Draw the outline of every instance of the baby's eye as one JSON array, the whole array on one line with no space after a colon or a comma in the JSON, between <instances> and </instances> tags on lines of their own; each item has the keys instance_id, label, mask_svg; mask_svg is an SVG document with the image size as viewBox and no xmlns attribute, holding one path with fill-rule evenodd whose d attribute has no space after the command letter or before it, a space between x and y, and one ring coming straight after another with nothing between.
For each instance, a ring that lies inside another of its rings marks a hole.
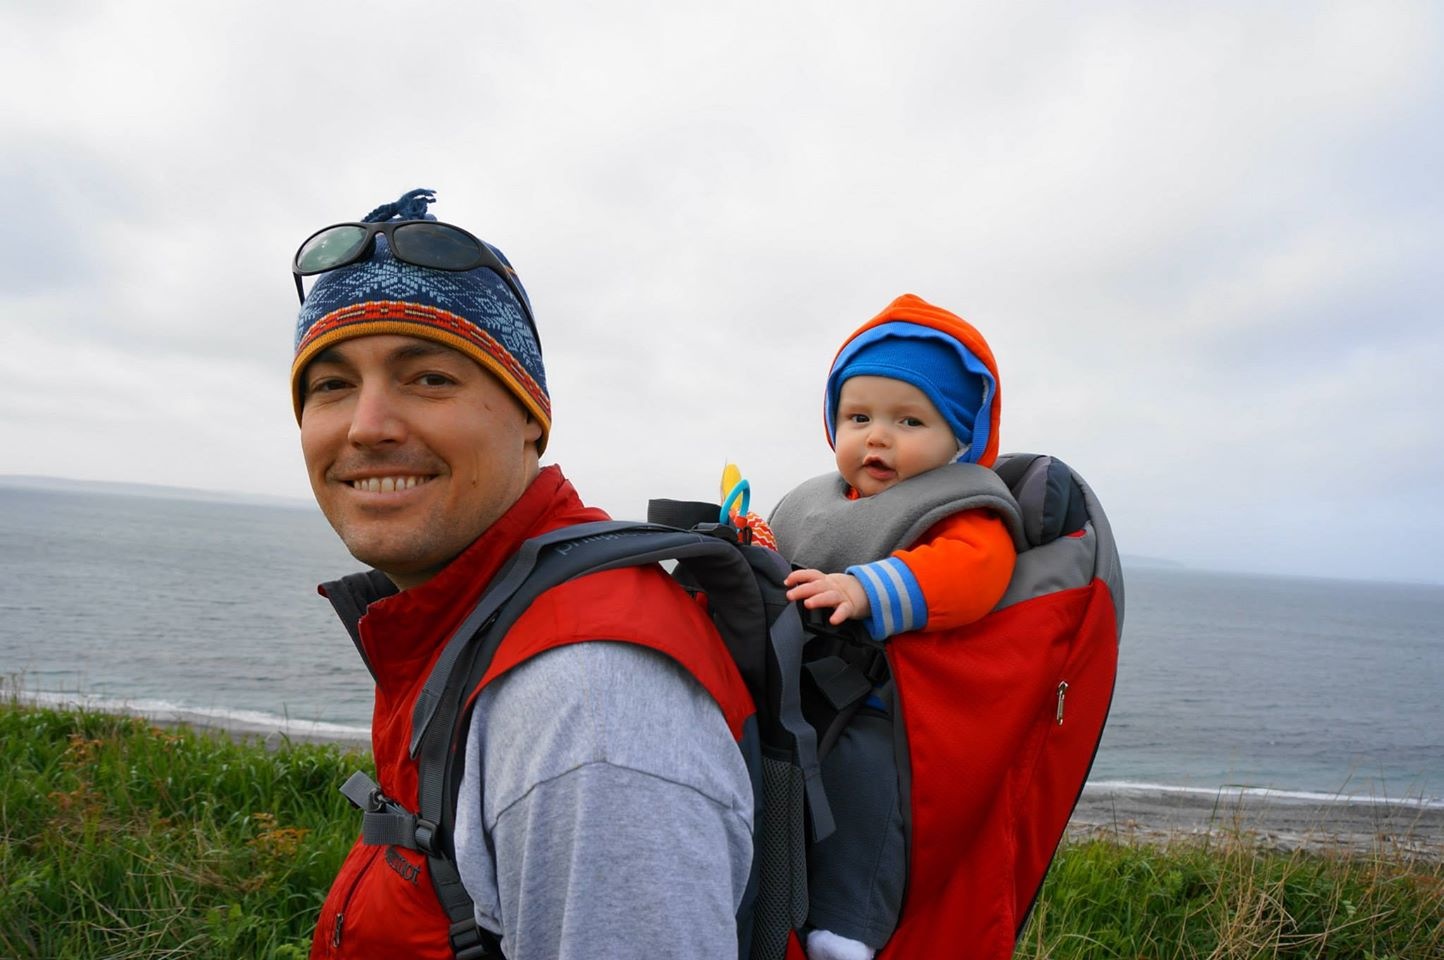
<instances>
[{"instance_id":1,"label":"baby's eye","mask_svg":"<svg viewBox=\"0 0 1444 960\"><path fill-rule=\"evenodd\" d=\"M868 423L870 419L868 415L860 413L856 413L849 415L848 420L853 423L862 424Z\"/></svg>"},{"instance_id":2,"label":"baby's eye","mask_svg":"<svg viewBox=\"0 0 1444 960\"><path fill-rule=\"evenodd\" d=\"M924 422L920 419L916 417L905 417L903 420L904 425L911 427L920 427L925 426Z\"/></svg>"}]
</instances>

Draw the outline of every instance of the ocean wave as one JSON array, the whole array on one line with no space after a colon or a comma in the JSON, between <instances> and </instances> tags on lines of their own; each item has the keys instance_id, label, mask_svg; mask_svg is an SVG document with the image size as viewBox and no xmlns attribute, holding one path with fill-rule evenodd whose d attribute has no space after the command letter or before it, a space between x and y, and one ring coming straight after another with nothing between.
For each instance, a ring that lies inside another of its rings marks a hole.
<instances>
[{"instance_id":1,"label":"ocean wave","mask_svg":"<svg viewBox=\"0 0 1444 960\"><path fill-rule=\"evenodd\" d=\"M163 700L143 698L111 698L88 694L29 691L14 692L17 701L34 706L64 709L81 709L99 712L138 716L154 722L223 729L229 732L262 734L327 741L370 741L371 727L292 718L263 711L223 708L202 708L182 705Z\"/></svg>"},{"instance_id":2,"label":"ocean wave","mask_svg":"<svg viewBox=\"0 0 1444 960\"><path fill-rule=\"evenodd\" d=\"M1444 797L1416 795L1390 795L1373 792L1363 793L1305 791L1243 785L1224 785L1216 787L1183 786L1171 784L1117 780L1089 781L1084 789L1091 791L1120 793L1138 795L1170 795L1217 798L1221 800L1253 799L1321 804L1345 804L1403 806L1412 806L1428 809L1444 809Z\"/></svg>"}]
</instances>

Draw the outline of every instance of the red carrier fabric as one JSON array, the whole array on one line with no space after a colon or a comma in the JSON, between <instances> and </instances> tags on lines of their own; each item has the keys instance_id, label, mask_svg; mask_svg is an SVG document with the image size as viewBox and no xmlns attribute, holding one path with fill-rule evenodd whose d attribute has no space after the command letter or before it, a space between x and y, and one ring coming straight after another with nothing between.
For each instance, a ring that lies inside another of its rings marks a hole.
<instances>
[{"instance_id":1,"label":"red carrier fabric","mask_svg":"<svg viewBox=\"0 0 1444 960\"><path fill-rule=\"evenodd\" d=\"M1107 584L1097 579L1087 586L1041 596L1008 607L963 630L938 639L917 633L889 651L910 750L912 833L908 887L899 926L880 956L885 960L953 956L982 960L1011 957L1020 926L1041 884L1091 764L1111 699L1117 656L1115 607Z\"/></svg>"},{"instance_id":2,"label":"red carrier fabric","mask_svg":"<svg viewBox=\"0 0 1444 960\"><path fill-rule=\"evenodd\" d=\"M1121 570L1109 522L1092 491L1078 474L1054 458L1023 454L1002 458L995 469L1018 500L1023 545L1009 590L994 612L967 627L938 634L916 633L888 648L909 753L911 824L908 885L898 928L880 955L882 960L961 955L976 960L1003 960L1010 957L1092 766L1110 706L1115 682L1124 597Z\"/></svg>"},{"instance_id":3,"label":"red carrier fabric","mask_svg":"<svg viewBox=\"0 0 1444 960\"><path fill-rule=\"evenodd\" d=\"M920 475L875 498L847 500L844 482L830 474L805 483L784 498L768 521L793 564L838 570L885 554L896 543L912 543L941 518L969 509L987 508L1008 523L1019 553L1006 594L990 613L967 626L895 635L885 646L905 752L898 755L899 780L905 806L908 873L897 928L878 956L883 960L947 957L994 960L1010 957L1092 764L1112 698L1123 609L1123 585L1115 541L1101 506L1080 476L1054 457L1018 453L1000 458L992 469L959 463ZM819 532L844 531L829 540Z\"/></svg>"}]
</instances>

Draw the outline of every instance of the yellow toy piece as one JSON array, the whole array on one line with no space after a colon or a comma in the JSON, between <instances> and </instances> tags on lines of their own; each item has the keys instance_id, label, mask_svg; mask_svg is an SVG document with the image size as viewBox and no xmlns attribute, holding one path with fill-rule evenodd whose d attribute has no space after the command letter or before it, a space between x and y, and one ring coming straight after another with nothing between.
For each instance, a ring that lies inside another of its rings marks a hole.
<instances>
[{"instance_id":1,"label":"yellow toy piece","mask_svg":"<svg viewBox=\"0 0 1444 960\"><path fill-rule=\"evenodd\" d=\"M725 502L731 493L744 478L739 468L735 463L727 463L723 469L720 486L719 502Z\"/></svg>"}]
</instances>

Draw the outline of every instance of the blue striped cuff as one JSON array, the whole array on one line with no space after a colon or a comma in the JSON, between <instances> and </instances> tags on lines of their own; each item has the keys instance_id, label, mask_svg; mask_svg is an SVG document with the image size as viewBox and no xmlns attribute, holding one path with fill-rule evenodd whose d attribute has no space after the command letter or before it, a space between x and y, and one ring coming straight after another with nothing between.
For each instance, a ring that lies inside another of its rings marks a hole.
<instances>
[{"instance_id":1,"label":"blue striped cuff","mask_svg":"<svg viewBox=\"0 0 1444 960\"><path fill-rule=\"evenodd\" d=\"M845 572L857 578L868 595L871 612L866 626L873 640L883 640L896 634L924 628L927 621L927 609L921 589L915 577L902 560L896 557L889 557L872 563L848 567Z\"/></svg>"}]
</instances>

